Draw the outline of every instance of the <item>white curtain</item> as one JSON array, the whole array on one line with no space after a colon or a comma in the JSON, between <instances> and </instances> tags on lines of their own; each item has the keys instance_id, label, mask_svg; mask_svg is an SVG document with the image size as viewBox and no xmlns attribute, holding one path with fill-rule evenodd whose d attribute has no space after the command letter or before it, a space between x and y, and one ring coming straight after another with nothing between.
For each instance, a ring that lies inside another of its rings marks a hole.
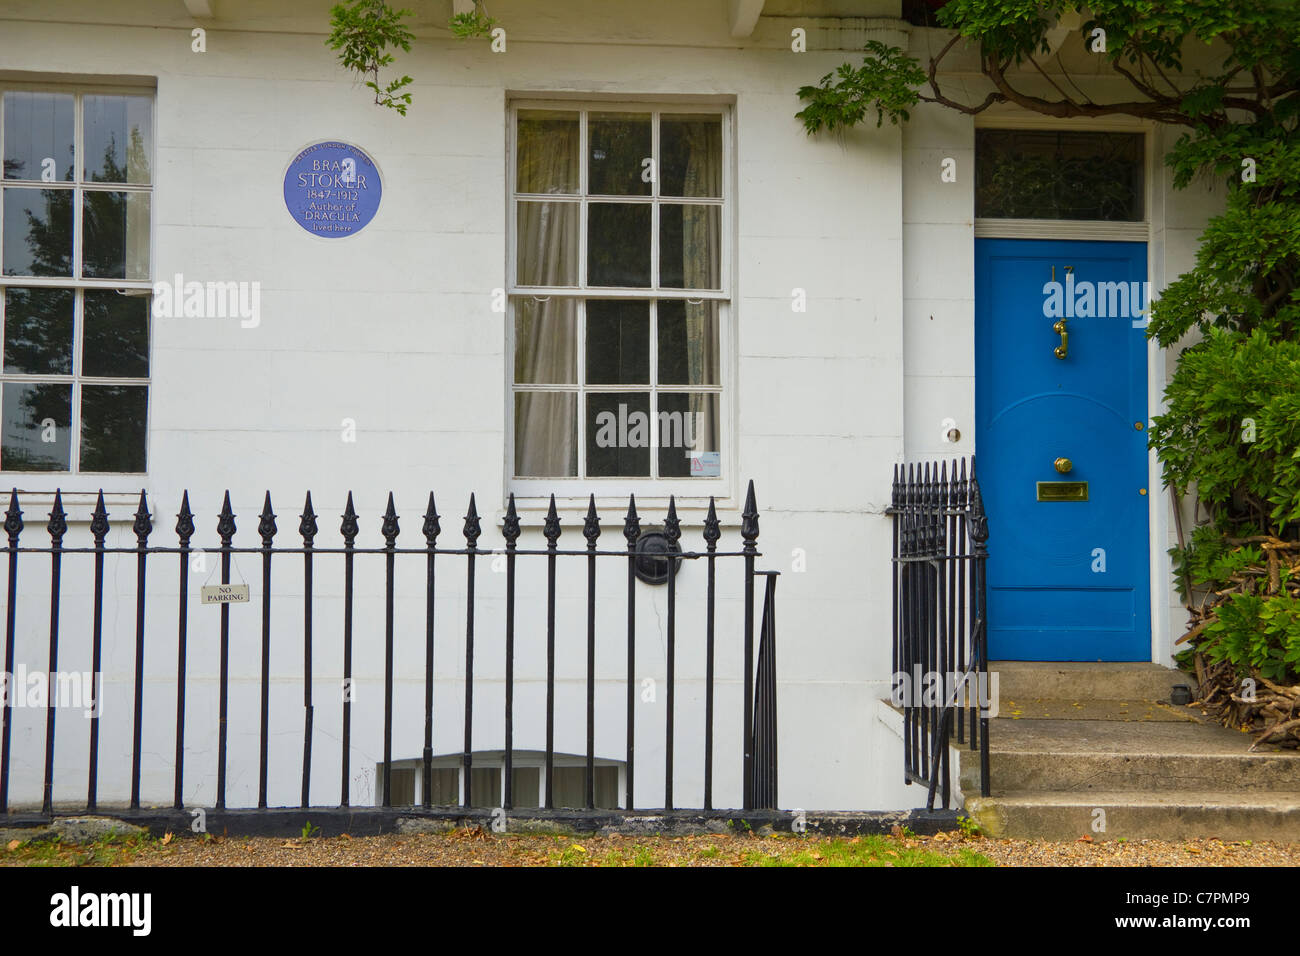
<instances>
[{"instance_id":1,"label":"white curtain","mask_svg":"<svg viewBox=\"0 0 1300 956\"><path fill-rule=\"evenodd\" d=\"M720 287L721 207L687 204L683 210L683 273L685 287L693 289L716 289ZM687 196L720 196L722 178L720 124L713 119L682 123L681 128L689 148L683 192ZM716 384L719 366L718 343L717 302L706 301L686 304L686 321L689 379L691 384ZM692 423L700 423L695 448L697 452L720 451L719 403L712 394L691 393L688 404Z\"/></svg>"},{"instance_id":2,"label":"white curtain","mask_svg":"<svg viewBox=\"0 0 1300 956\"><path fill-rule=\"evenodd\" d=\"M576 308L572 298L538 296L515 301L515 381L520 384L576 384ZM515 399L515 474L533 477L563 477L576 475L576 394L565 392L517 392ZM519 202L517 218L517 268L519 285L572 286L578 285L579 207L575 202ZM518 145L517 189L521 192L560 194L577 192L579 127L576 114L527 111L520 113Z\"/></svg>"}]
</instances>

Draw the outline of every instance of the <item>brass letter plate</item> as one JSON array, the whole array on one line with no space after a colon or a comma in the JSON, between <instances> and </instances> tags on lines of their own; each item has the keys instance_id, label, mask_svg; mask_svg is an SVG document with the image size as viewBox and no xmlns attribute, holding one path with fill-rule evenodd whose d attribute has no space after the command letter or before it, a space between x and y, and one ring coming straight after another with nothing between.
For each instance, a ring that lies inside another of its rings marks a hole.
<instances>
[{"instance_id":1,"label":"brass letter plate","mask_svg":"<svg viewBox=\"0 0 1300 956\"><path fill-rule=\"evenodd\" d=\"M1089 500L1088 482L1084 481L1062 482L1050 481L1048 482L1037 482L1037 500L1041 502L1085 501Z\"/></svg>"}]
</instances>

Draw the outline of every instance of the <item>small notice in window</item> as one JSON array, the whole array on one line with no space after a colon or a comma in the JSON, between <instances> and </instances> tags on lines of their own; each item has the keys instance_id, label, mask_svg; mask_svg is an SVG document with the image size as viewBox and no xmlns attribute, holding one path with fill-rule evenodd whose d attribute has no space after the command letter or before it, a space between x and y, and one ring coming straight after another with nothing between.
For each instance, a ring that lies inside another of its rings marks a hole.
<instances>
[{"instance_id":1,"label":"small notice in window","mask_svg":"<svg viewBox=\"0 0 1300 956\"><path fill-rule=\"evenodd\" d=\"M223 585L206 585L201 587L201 604L205 605L216 604L248 603L250 599L250 593L248 584L227 584Z\"/></svg>"},{"instance_id":2,"label":"small notice in window","mask_svg":"<svg viewBox=\"0 0 1300 956\"><path fill-rule=\"evenodd\" d=\"M721 472L720 452L690 452L690 473L692 477L719 477Z\"/></svg>"}]
</instances>

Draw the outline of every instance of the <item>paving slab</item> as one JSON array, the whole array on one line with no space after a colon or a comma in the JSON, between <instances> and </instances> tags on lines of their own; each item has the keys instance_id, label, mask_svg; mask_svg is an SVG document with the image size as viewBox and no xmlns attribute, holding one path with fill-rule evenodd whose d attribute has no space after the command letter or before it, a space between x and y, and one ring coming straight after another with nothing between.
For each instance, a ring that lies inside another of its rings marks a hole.
<instances>
[{"instance_id":1,"label":"paving slab","mask_svg":"<svg viewBox=\"0 0 1300 956\"><path fill-rule=\"evenodd\" d=\"M1164 839L1179 840L1207 838L1292 842L1300 840L1300 791L1263 794L1228 791L1122 792L1060 793L1022 793L1009 796L967 799L964 807L985 833L992 837L1056 840Z\"/></svg>"}]
</instances>

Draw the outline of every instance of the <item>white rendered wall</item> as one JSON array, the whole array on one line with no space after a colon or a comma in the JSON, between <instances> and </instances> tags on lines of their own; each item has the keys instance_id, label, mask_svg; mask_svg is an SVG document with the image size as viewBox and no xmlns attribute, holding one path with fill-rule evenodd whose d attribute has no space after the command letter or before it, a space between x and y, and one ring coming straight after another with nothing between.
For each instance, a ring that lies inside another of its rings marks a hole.
<instances>
[{"instance_id":1,"label":"white rendered wall","mask_svg":"<svg viewBox=\"0 0 1300 956\"><path fill-rule=\"evenodd\" d=\"M734 100L736 177L735 382L738 458L722 546L736 548L743 479L755 479L762 519L760 568L779 569L780 805L849 809L912 806L916 787L900 795L901 753L872 728L874 702L889 673L889 526L884 516L891 466L903 456L903 181L897 128L809 140L796 119L796 89L840 64L845 51L791 53L788 21L763 21L752 40L730 39L722 3L641 5L493 5L510 32L507 54L445 38L439 14L423 11L418 44L395 65L416 78L408 117L372 106L323 46L328 5L221 3L203 54L190 52L192 22L179 2L132 2L103 7L70 1L12 7L0 22L0 65L23 74L157 77L154 278L261 282L261 326L244 330L237 320L156 320L153 335L149 476L105 485L121 493L144 486L156 516L154 543L168 544L183 488L199 516L196 544L215 544L215 514L228 487L238 519L237 545L257 546L257 513L268 488L279 517L279 543L294 544L304 490L311 489L321 528L317 546L337 546L339 515L349 488L361 513L360 546L376 546L386 493L393 490L401 518L399 545L416 548L428 490L436 491L445 546L456 546L470 491L477 491L485 549L497 547L505 484L506 330L489 305L506 265L506 108L511 91L579 92L597 96L708 94ZM307 143L337 138L367 149L383 173L384 205L361 234L339 242L313 238L292 222L280 195L285 164ZM300 559L276 558L273 613L270 804L298 802L302 721ZM171 801L176 653L175 559L150 561L143 760L145 803ZM236 560L254 603L233 608L229 805L256 801L261 560L249 554ZM341 657L339 559L316 559L314 803L337 803ZM100 774L101 801L124 800L128 789L134 563L110 562L109 587L121 595L106 619L106 705ZM366 803L381 742L382 576L373 558L358 561L352 802ZM210 806L215 789L216 611L193 600L207 574L191 573L185 803ZM677 805L699 806L702 786L702 566L687 564L679 580ZM395 758L418 757L423 738L423 560L399 560ZM435 752L461 750L464 560L439 559ZM659 681L656 703L638 703L637 803L661 805L665 591L641 586L637 675ZM598 664L597 755L623 758L624 583L620 568L603 573ZM501 748L503 576L480 563L474 748ZM562 563L556 749L583 752L583 568ZM541 750L543 652L540 568L521 562L516 747ZM719 604L717 804L739 804L739 606ZM19 660L43 662L47 637L48 559L23 557ZM61 666L88 669L88 558L66 559ZM16 711L14 802L39 801L43 713ZM80 800L85 788L85 720L60 711L55 800ZM23 489L95 491L96 480L25 479ZM43 542L41 498L29 497L25 545ZM622 547L620 509L605 513L603 546ZM563 547L582 543L575 509L567 506ZM700 547L698 510L686 508L686 547ZM113 495L111 521L128 523L134 504ZM69 531L68 547L89 543L83 522ZM806 289L807 312L791 311L792 289ZM356 443L341 442L342 419L356 420ZM793 550L806 554L806 571L792 572ZM543 543L534 529L520 547Z\"/></svg>"}]
</instances>

